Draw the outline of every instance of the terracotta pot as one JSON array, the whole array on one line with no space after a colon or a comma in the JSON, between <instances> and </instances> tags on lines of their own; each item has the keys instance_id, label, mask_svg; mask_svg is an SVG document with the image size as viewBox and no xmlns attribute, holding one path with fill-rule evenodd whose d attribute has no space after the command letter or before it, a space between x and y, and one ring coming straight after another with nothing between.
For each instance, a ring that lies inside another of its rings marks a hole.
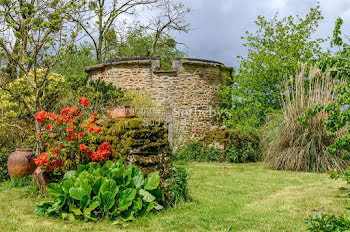
<instances>
[{"instance_id":1,"label":"terracotta pot","mask_svg":"<svg viewBox=\"0 0 350 232\"><path fill-rule=\"evenodd\" d=\"M12 152L8 158L7 164L8 168L8 171L11 177L23 177L32 174L36 168L35 162L34 162L37 157L32 151L31 149L16 149L16 151Z\"/></svg>"},{"instance_id":2,"label":"terracotta pot","mask_svg":"<svg viewBox=\"0 0 350 232\"><path fill-rule=\"evenodd\" d=\"M130 118L135 117L133 110L128 106L119 106L117 107L112 109L108 111L107 112L109 116L113 119L120 118Z\"/></svg>"},{"instance_id":3,"label":"terracotta pot","mask_svg":"<svg viewBox=\"0 0 350 232\"><path fill-rule=\"evenodd\" d=\"M44 172L39 166L38 168L36 168L33 174L33 179L36 184L37 187L39 191L46 192L46 188L47 186L51 181L49 176L48 173Z\"/></svg>"}]
</instances>

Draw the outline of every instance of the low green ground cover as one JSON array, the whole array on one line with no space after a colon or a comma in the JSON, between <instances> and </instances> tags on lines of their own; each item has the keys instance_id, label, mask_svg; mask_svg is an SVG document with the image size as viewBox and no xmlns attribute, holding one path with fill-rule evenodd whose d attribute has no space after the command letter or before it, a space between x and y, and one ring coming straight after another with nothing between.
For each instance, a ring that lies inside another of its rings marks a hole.
<instances>
[{"instance_id":1,"label":"low green ground cover","mask_svg":"<svg viewBox=\"0 0 350 232\"><path fill-rule=\"evenodd\" d=\"M34 209L37 203L49 199L41 195L37 195L34 186L18 187L5 182L0 185L0 227L2 232L13 231L113 231L244 231L305 231L307 226L303 221L315 212L343 215L347 213L344 205L348 204L346 184L341 180L334 181L325 174L278 171L266 169L262 163L250 164L240 164L196 163L183 166L190 172L189 183L192 201L185 204L180 204L173 208L169 209L140 218L134 222L114 225L108 220L103 220L95 223L79 221L70 222L59 219L39 216L34 213Z\"/></svg>"}]
</instances>

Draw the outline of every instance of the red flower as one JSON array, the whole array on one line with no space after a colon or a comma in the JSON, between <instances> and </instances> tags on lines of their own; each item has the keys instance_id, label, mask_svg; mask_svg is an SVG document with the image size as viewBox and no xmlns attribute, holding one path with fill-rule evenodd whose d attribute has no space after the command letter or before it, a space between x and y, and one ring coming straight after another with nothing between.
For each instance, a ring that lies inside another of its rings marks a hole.
<instances>
[{"instance_id":1,"label":"red flower","mask_svg":"<svg viewBox=\"0 0 350 232\"><path fill-rule=\"evenodd\" d=\"M74 128L72 127L67 127L67 132L69 135L73 134L74 130Z\"/></svg>"},{"instance_id":2,"label":"red flower","mask_svg":"<svg viewBox=\"0 0 350 232\"><path fill-rule=\"evenodd\" d=\"M45 122L47 118L47 112L44 110L42 110L38 112L35 114L35 120L38 122Z\"/></svg>"},{"instance_id":3,"label":"red flower","mask_svg":"<svg viewBox=\"0 0 350 232\"><path fill-rule=\"evenodd\" d=\"M48 124L46 128L46 130L52 130L54 126L52 125L54 124Z\"/></svg>"},{"instance_id":4,"label":"red flower","mask_svg":"<svg viewBox=\"0 0 350 232\"><path fill-rule=\"evenodd\" d=\"M77 137L76 137L72 135L68 135L66 139L68 141L77 141Z\"/></svg>"},{"instance_id":5,"label":"red flower","mask_svg":"<svg viewBox=\"0 0 350 232\"><path fill-rule=\"evenodd\" d=\"M78 137L81 138L85 135L83 134L85 133L81 132L79 134L78 132Z\"/></svg>"},{"instance_id":6,"label":"red flower","mask_svg":"<svg viewBox=\"0 0 350 232\"><path fill-rule=\"evenodd\" d=\"M34 161L37 166L42 166L48 163L48 157L47 153L43 152L37 159L34 160L36 161Z\"/></svg>"},{"instance_id":7,"label":"red flower","mask_svg":"<svg viewBox=\"0 0 350 232\"><path fill-rule=\"evenodd\" d=\"M82 152L85 152L86 151L88 147L84 144L82 144L79 146L79 150Z\"/></svg>"},{"instance_id":8,"label":"red flower","mask_svg":"<svg viewBox=\"0 0 350 232\"><path fill-rule=\"evenodd\" d=\"M85 97L80 97L79 99L81 106L86 107L89 105L89 100Z\"/></svg>"},{"instance_id":9,"label":"red flower","mask_svg":"<svg viewBox=\"0 0 350 232\"><path fill-rule=\"evenodd\" d=\"M100 133L102 128L99 126L98 127L94 127L93 129L94 133L98 134L99 133Z\"/></svg>"},{"instance_id":10,"label":"red flower","mask_svg":"<svg viewBox=\"0 0 350 232\"><path fill-rule=\"evenodd\" d=\"M92 132L94 128L94 124L90 122L89 124L88 122L86 129L88 132Z\"/></svg>"}]
</instances>

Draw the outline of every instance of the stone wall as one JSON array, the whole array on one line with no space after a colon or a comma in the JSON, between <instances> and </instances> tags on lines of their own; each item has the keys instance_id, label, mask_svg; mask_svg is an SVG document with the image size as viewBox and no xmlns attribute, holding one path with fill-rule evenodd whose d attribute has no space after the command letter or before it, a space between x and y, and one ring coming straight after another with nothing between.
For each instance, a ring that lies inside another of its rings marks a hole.
<instances>
[{"instance_id":1,"label":"stone wall","mask_svg":"<svg viewBox=\"0 0 350 232\"><path fill-rule=\"evenodd\" d=\"M221 82L223 77L230 74L231 69L218 62L193 59L178 59L173 62L173 69L169 71L160 70L160 60L156 58L139 58L137 59L121 59L107 62L94 66L85 68L91 80L100 79L126 90L136 91L148 94L155 103L157 103L162 111L163 119L168 124L169 140L174 147L188 140L200 138L204 132L209 130L216 125L215 118L213 111L217 105L219 100L217 94L218 90L218 86Z\"/></svg>"}]
</instances>

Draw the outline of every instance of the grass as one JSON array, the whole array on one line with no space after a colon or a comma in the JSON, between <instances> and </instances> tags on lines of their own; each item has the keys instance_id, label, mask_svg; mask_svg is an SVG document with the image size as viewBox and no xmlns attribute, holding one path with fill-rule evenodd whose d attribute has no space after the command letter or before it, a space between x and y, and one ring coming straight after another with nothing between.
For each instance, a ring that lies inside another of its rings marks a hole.
<instances>
[{"instance_id":1,"label":"grass","mask_svg":"<svg viewBox=\"0 0 350 232\"><path fill-rule=\"evenodd\" d=\"M141 218L132 223L115 225L106 220L95 223L87 223L80 221L70 222L59 219L37 216L33 212L36 203L48 199L44 197L35 195L34 186L16 187L6 184L0 185L0 231L4 232L11 231L33 231L37 232L44 231L101 231L305 231L306 226L302 221L315 212L332 213L339 215L347 213L345 208L348 203L346 196L347 191L345 183L340 180L336 181L330 179L324 174L268 170L262 163L252 164L236 164L198 163L184 166L190 173L190 188L193 201L185 204L181 204L174 208Z\"/></svg>"}]
</instances>

